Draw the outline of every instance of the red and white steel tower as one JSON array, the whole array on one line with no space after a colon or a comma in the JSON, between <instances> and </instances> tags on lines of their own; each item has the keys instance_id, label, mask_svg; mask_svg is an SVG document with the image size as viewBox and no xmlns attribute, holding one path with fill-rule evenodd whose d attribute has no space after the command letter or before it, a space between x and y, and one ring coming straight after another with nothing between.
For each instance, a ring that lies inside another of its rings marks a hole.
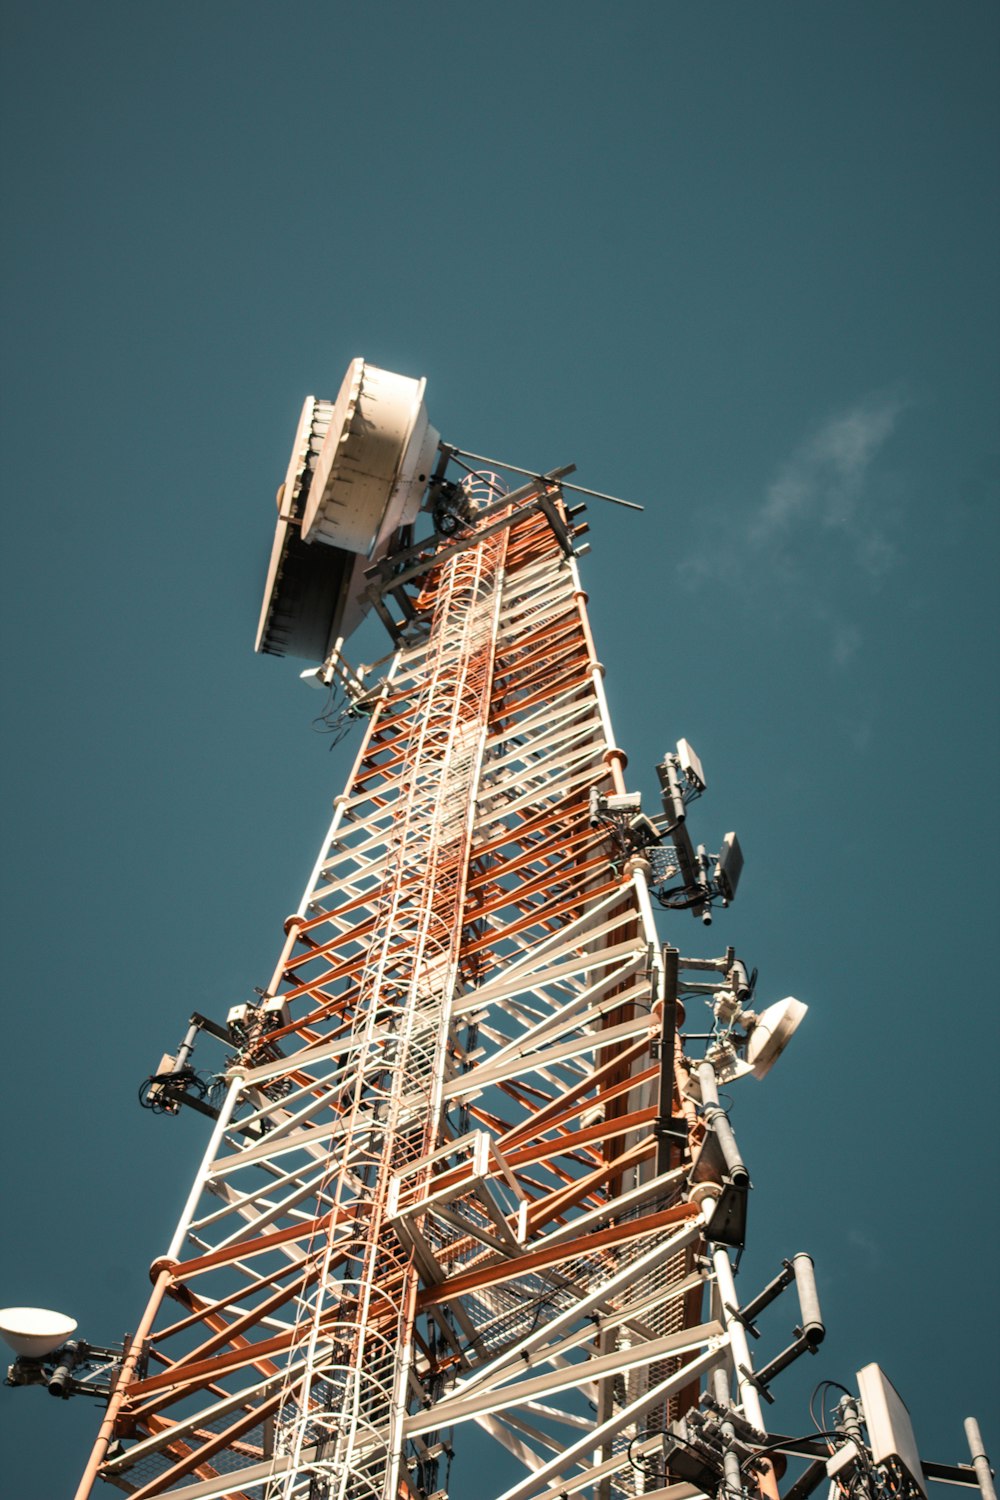
<instances>
[{"instance_id":1,"label":"red and white steel tower","mask_svg":"<svg viewBox=\"0 0 1000 1500\"><path fill-rule=\"evenodd\" d=\"M693 1495L715 1488L710 1452L728 1488L777 1497L776 1479L762 1447L762 1393L779 1368L823 1337L809 1258L797 1255L754 1306L740 1308L729 1251L742 1244L748 1178L716 1086L770 1065L805 1009L795 1000L752 1011L753 981L734 952L693 960L679 953L680 915L662 941L653 906L706 911L734 894L741 856L731 834L711 857L690 841L686 807L705 785L698 758L684 740L659 768L664 811L645 815L625 782L626 758L613 732L576 560L580 525L564 498L566 469L531 478L510 493L428 426L420 385L354 361L336 402L306 401L285 486L257 647L324 661L318 672L365 731L299 907L287 921L270 985L220 1025L196 1016L183 1048L149 1082L147 1101L168 1111L192 1103L214 1119L209 1140L172 1241L154 1264L152 1296L122 1359L80 1497L101 1477L139 1500L394 1500L447 1494L450 1457L476 1429L506 1454L501 1484L488 1473L455 1494L521 1500ZM746 1334L757 1310L794 1280L802 1309L797 1341L766 1369L755 1371ZM389 627L395 650L383 678L360 681L343 660L342 642L370 605ZM210 1096L188 1063L195 1033L212 1032L228 1049ZM710 1006L708 1044L684 1045L683 1003Z\"/></svg>"}]
</instances>

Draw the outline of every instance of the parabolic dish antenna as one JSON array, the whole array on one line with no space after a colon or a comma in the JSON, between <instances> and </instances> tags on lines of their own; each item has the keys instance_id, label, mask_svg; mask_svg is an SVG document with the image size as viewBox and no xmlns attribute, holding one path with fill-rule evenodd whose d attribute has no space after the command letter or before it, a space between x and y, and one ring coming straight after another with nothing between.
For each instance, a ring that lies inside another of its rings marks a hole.
<instances>
[{"instance_id":1,"label":"parabolic dish antenna","mask_svg":"<svg viewBox=\"0 0 1000 1500\"><path fill-rule=\"evenodd\" d=\"M440 435L429 426L423 400L425 382L376 368L358 357L349 366L329 419L329 425L316 460L302 520L301 533L304 543L320 542L371 558L380 540L415 517L434 462Z\"/></svg>"},{"instance_id":2,"label":"parabolic dish antenna","mask_svg":"<svg viewBox=\"0 0 1000 1500\"><path fill-rule=\"evenodd\" d=\"M78 1325L75 1320L52 1310L26 1307L11 1307L0 1310L0 1336L20 1357L41 1358L55 1350L73 1335Z\"/></svg>"},{"instance_id":3,"label":"parabolic dish antenna","mask_svg":"<svg viewBox=\"0 0 1000 1500\"><path fill-rule=\"evenodd\" d=\"M366 571L371 560L383 555L400 528L415 521L437 458L440 434L429 425L424 402L425 381L383 371L359 358L351 361L335 402L308 397L302 411L285 481L278 493L278 517L255 649L268 654L323 661L339 637L349 637L370 608Z\"/></svg>"},{"instance_id":4,"label":"parabolic dish antenna","mask_svg":"<svg viewBox=\"0 0 1000 1500\"><path fill-rule=\"evenodd\" d=\"M807 1012L808 1007L802 1002L792 997L788 997L766 1008L759 1016L750 1033L747 1045L747 1060L757 1078L763 1078L776 1061Z\"/></svg>"}]
</instances>

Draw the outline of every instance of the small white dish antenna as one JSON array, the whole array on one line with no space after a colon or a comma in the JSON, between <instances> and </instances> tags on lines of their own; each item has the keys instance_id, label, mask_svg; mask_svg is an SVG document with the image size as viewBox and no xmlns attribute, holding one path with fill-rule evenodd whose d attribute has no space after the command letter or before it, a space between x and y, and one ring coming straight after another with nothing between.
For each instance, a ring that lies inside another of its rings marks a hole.
<instances>
[{"instance_id":1,"label":"small white dish antenna","mask_svg":"<svg viewBox=\"0 0 1000 1500\"><path fill-rule=\"evenodd\" d=\"M792 997L788 997L771 1005L761 1012L749 1035L746 1054L748 1062L757 1078L763 1078L778 1058L806 1014L808 1007L802 1002Z\"/></svg>"},{"instance_id":2,"label":"small white dish antenna","mask_svg":"<svg viewBox=\"0 0 1000 1500\"><path fill-rule=\"evenodd\" d=\"M51 1310L26 1307L0 1308L0 1336L17 1355L32 1358L41 1358L55 1350L71 1337L77 1328L77 1322L67 1316Z\"/></svg>"}]
</instances>

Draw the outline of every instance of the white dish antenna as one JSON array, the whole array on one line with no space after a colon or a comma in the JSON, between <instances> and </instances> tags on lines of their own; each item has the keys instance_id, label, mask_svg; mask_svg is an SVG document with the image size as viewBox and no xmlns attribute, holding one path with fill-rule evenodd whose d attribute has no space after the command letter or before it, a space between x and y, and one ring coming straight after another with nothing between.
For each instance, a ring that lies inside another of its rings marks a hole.
<instances>
[{"instance_id":1,"label":"white dish antenna","mask_svg":"<svg viewBox=\"0 0 1000 1500\"><path fill-rule=\"evenodd\" d=\"M0 1336L17 1355L32 1358L41 1358L57 1349L74 1333L78 1326L75 1320L57 1312L45 1309L25 1307L0 1308Z\"/></svg>"},{"instance_id":2,"label":"white dish antenna","mask_svg":"<svg viewBox=\"0 0 1000 1500\"><path fill-rule=\"evenodd\" d=\"M302 519L301 536L306 543L321 542L370 558L378 545L399 526L414 520L434 463L440 436L429 424L424 404L425 382L376 368L358 357L349 366L333 409L315 465Z\"/></svg>"},{"instance_id":3,"label":"white dish antenna","mask_svg":"<svg viewBox=\"0 0 1000 1500\"><path fill-rule=\"evenodd\" d=\"M749 1035L746 1054L748 1062L757 1078L763 1078L778 1058L804 1017L808 1008L806 1004L793 997L788 997L769 1006L760 1014Z\"/></svg>"},{"instance_id":4,"label":"white dish antenna","mask_svg":"<svg viewBox=\"0 0 1000 1500\"><path fill-rule=\"evenodd\" d=\"M335 401L305 399L285 480L277 493L278 517L255 649L273 655L324 661L338 637L349 637L370 608L365 574L371 559L382 555L399 528L415 521L437 461L440 435L429 423L424 403L425 381L382 370L358 358L351 362Z\"/></svg>"}]
</instances>

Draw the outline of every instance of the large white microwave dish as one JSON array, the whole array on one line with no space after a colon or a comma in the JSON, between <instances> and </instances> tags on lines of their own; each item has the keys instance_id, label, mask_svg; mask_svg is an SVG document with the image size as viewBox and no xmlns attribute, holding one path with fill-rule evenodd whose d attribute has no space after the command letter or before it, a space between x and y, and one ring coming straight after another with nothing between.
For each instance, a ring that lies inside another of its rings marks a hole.
<instances>
[{"instance_id":1,"label":"large white microwave dish","mask_svg":"<svg viewBox=\"0 0 1000 1500\"><path fill-rule=\"evenodd\" d=\"M395 534L415 519L435 465L440 436L429 424L424 404L425 381L384 371L359 358L351 361L335 402L307 397L300 417L285 481L278 492L278 518L256 641L257 651L323 661L337 638L349 637L369 609L365 571L391 544Z\"/></svg>"},{"instance_id":2,"label":"large white microwave dish","mask_svg":"<svg viewBox=\"0 0 1000 1500\"><path fill-rule=\"evenodd\" d=\"M429 426L424 401L425 382L376 368L357 358L351 362L340 388L313 471L300 531L306 544L323 543L371 558L380 540L415 518L436 454L440 435Z\"/></svg>"}]
</instances>

